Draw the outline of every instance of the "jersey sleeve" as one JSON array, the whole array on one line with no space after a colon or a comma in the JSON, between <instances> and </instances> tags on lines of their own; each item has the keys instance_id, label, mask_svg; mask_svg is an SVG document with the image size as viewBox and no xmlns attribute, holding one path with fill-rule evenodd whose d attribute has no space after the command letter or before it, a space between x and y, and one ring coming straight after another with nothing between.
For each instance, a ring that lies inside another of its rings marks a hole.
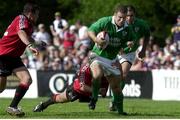
<instances>
[{"instance_id":1,"label":"jersey sleeve","mask_svg":"<svg viewBox=\"0 0 180 120\"><path fill-rule=\"evenodd\" d=\"M124 47L124 53L128 53L134 51L136 50L134 49L136 49L138 45L138 41L135 33L133 30L132 26L129 26L128 34L128 38L126 42L131 41L135 42L134 43L134 44L133 48L129 48L126 43L125 45L124 43L123 49Z\"/></svg>"},{"instance_id":2,"label":"jersey sleeve","mask_svg":"<svg viewBox=\"0 0 180 120\"><path fill-rule=\"evenodd\" d=\"M29 23L27 18L23 15L19 15L17 19L17 22L16 31L22 30L26 30L29 26Z\"/></svg>"},{"instance_id":3,"label":"jersey sleeve","mask_svg":"<svg viewBox=\"0 0 180 120\"><path fill-rule=\"evenodd\" d=\"M88 30L89 31L95 32L97 34L102 31L104 30L106 24L107 18L105 17L103 18L102 18L97 21L90 26Z\"/></svg>"}]
</instances>

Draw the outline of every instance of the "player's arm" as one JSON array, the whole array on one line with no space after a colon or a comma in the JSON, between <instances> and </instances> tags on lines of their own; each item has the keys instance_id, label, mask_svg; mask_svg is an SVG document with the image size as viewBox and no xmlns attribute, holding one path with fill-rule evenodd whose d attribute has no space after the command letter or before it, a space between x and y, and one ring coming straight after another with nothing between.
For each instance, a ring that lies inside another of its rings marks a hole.
<instances>
[{"instance_id":1,"label":"player's arm","mask_svg":"<svg viewBox=\"0 0 180 120\"><path fill-rule=\"evenodd\" d=\"M23 43L27 45L33 42L34 42L34 40L30 38L29 37L26 33L25 30L19 30L18 33L18 35Z\"/></svg>"},{"instance_id":2,"label":"player's arm","mask_svg":"<svg viewBox=\"0 0 180 120\"><path fill-rule=\"evenodd\" d=\"M100 46L104 46L102 45L106 44L106 41L102 39L97 38L95 32L89 31L88 30L88 35L94 43L96 43Z\"/></svg>"},{"instance_id":3,"label":"player's arm","mask_svg":"<svg viewBox=\"0 0 180 120\"><path fill-rule=\"evenodd\" d=\"M142 50L138 53L138 57L142 59L143 57L144 59L145 55L146 50L149 40L149 36L145 36L143 39Z\"/></svg>"},{"instance_id":4,"label":"player's arm","mask_svg":"<svg viewBox=\"0 0 180 120\"><path fill-rule=\"evenodd\" d=\"M132 26L130 24L128 27L127 34L128 32L128 36L125 42L126 42L126 43L122 45L123 51L123 53L127 53L126 54L134 51L138 43L137 41L137 37L134 31L133 30Z\"/></svg>"},{"instance_id":5,"label":"player's arm","mask_svg":"<svg viewBox=\"0 0 180 120\"><path fill-rule=\"evenodd\" d=\"M93 42L99 44L97 45L104 46L102 45L106 44L105 40L101 39L98 39L96 36L99 32L104 31L105 26L106 22L105 24L106 19L104 18L102 18L100 19L91 25L88 30L88 35Z\"/></svg>"},{"instance_id":6,"label":"player's arm","mask_svg":"<svg viewBox=\"0 0 180 120\"><path fill-rule=\"evenodd\" d=\"M33 43L33 39L29 37L25 31L26 30L19 30L18 33L18 35L22 42L26 45L27 45L28 48L36 55L40 54L39 53L38 50L34 47L32 43Z\"/></svg>"},{"instance_id":7,"label":"player's arm","mask_svg":"<svg viewBox=\"0 0 180 120\"><path fill-rule=\"evenodd\" d=\"M143 59L145 56L146 49L149 42L150 34L150 28L149 27L145 22L143 28L144 26L144 34L143 39L142 50L138 53L138 57L141 59Z\"/></svg>"}]
</instances>

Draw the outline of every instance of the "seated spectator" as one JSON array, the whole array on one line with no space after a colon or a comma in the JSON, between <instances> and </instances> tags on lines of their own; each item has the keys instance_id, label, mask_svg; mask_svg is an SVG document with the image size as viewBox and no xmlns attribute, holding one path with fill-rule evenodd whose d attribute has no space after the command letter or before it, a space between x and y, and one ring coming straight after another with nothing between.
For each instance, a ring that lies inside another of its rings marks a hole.
<instances>
[{"instance_id":1,"label":"seated spectator","mask_svg":"<svg viewBox=\"0 0 180 120\"><path fill-rule=\"evenodd\" d=\"M77 30L78 28L78 33L79 41L78 41L74 44L76 44L76 46L82 45L88 48L92 47L91 46L91 42L90 38L89 38L87 33L88 29L88 27L82 24L82 21L78 20L75 25L76 25Z\"/></svg>"},{"instance_id":2,"label":"seated spectator","mask_svg":"<svg viewBox=\"0 0 180 120\"><path fill-rule=\"evenodd\" d=\"M48 45L52 44L51 43L51 39L49 33L47 32L44 24L39 24L38 27L38 31L35 36L35 41L37 44L38 46L40 44L39 48L40 46L41 48L41 43L42 41L46 43Z\"/></svg>"},{"instance_id":3,"label":"seated spectator","mask_svg":"<svg viewBox=\"0 0 180 120\"><path fill-rule=\"evenodd\" d=\"M65 31L64 34L63 47L68 50L72 50L74 48L74 44L75 42L78 38L77 34L75 33L76 27L73 25L71 25L70 28Z\"/></svg>"}]
</instances>

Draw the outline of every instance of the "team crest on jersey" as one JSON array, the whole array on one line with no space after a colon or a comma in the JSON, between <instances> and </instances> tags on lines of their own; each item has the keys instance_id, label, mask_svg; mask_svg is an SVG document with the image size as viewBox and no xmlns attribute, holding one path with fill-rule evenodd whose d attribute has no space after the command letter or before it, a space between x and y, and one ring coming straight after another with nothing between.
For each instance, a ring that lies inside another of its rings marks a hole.
<instances>
[{"instance_id":1,"label":"team crest on jersey","mask_svg":"<svg viewBox=\"0 0 180 120\"><path fill-rule=\"evenodd\" d=\"M135 32L138 32L139 31L139 27L135 27Z\"/></svg>"},{"instance_id":2,"label":"team crest on jersey","mask_svg":"<svg viewBox=\"0 0 180 120\"><path fill-rule=\"evenodd\" d=\"M126 30L125 32L124 30L122 33L122 36L126 36L127 34Z\"/></svg>"}]
</instances>

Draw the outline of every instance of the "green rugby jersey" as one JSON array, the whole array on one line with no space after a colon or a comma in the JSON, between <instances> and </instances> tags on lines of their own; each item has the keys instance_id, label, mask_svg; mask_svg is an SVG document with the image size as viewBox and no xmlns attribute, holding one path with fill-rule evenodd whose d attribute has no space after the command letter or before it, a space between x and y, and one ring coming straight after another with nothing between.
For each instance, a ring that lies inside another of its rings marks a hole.
<instances>
[{"instance_id":1,"label":"green rugby jersey","mask_svg":"<svg viewBox=\"0 0 180 120\"><path fill-rule=\"evenodd\" d=\"M130 51L128 47L124 48L124 52L127 53L136 51L139 46L139 42L140 38L145 37L149 37L150 35L150 29L148 25L144 20L137 18L135 18L134 22L130 25L132 26L134 33L135 31L136 37L137 39L135 44L131 50Z\"/></svg>"},{"instance_id":2,"label":"green rugby jersey","mask_svg":"<svg viewBox=\"0 0 180 120\"><path fill-rule=\"evenodd\" d=\"M127 41L132 41L136 39L136 37L132 29L132 27L127 25L127 23L126 23L120 28L118 28L114 21L114 17L112 16L108 16L110 17L104 17L100 19L96 22L92 24L89 28L89 31L95 32L97 34L102 31L106 31L108 33L110 40L109 38L109 43L107 47L105 49L101 49L95 45L94 46L92 50L94 52L98 55L102 57L103 57L113 60L111 59L115 59L121 48L125 48L127 43Z\"/></svg>"}]
</instances>

